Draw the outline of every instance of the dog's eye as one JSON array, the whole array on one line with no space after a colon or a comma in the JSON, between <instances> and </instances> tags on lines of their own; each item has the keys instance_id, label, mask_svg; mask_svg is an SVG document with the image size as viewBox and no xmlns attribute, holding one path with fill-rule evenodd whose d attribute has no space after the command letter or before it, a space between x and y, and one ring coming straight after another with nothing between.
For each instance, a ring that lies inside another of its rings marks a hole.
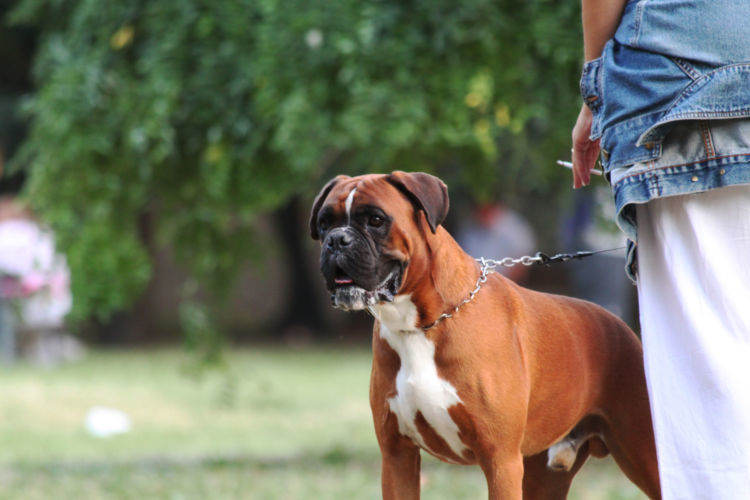
<instances>
[{"instance_id":1,"label":"dog's eye","mask_svg":"<svg viewBox=\"0 0 750 500\"><path fill-rule=\"evenodd\" d=\"M373 227L380 227L384 224L385 220L384 218L378 215L371 215L368 221L368 225L372 226Z\"/></svg>"},{"instance_id":2,"label":"dog's eye","mask_svg":"<svg viewBox=\"0 0 750 500\"><path fill-rule=\"evenodd\" d=\"M318 222L318 229L320 233L327 231L330 225L328 221L324 219Z\"/></svg>"}]
</instances>

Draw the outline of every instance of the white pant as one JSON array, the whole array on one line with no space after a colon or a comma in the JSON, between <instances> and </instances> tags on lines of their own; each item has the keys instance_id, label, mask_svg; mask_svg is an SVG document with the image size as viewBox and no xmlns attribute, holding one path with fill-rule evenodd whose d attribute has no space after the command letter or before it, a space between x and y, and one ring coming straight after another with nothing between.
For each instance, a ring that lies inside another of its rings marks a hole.
<instances>
[{"instance_id":1,"label":"white pant","mask_svg":"<svg viewBox=\"0 0 750 500\"><path fill-rule=\"evenodd\" d=\"M735 500L750 499L750 186L734 186L703 193L654 200L637 208L639 302L646 371L653 417L663 496L665 500L678 499Z\"/></svg>"}]
</instances>

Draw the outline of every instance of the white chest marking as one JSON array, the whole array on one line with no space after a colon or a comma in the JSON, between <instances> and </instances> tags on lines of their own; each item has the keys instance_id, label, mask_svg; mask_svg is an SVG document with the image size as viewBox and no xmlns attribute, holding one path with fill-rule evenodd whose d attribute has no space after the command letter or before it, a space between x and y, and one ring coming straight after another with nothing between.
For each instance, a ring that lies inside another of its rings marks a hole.
<instances>
[{"instance_id":1,"label":"white chest marking","mask_svg":"<svg viewBox=\"0 0 750 500\"><path fill-rule=\"evenodd\" d=\"M345 207L347 218L347 224L351 225L351 209L353 204L354 196L357 190L356 188L353 188L347 197L345 201Z\"/></svg>"},{"instance_id":2,"label":"white chest marking","mask_svg":"<svg viewBox=\"0 0 750 500\"><path fill-rule=\"evenodd\" d=\"M396 380L396 395L388 400L392 412L397 416L400 432L434 455L438 455L427 446L416 425L417 412L421 412L422 416L433 429L449 446L454 453L460 457L466 448L459 436L459 429L448 412L449 408L461 402L456 390L449 382L439 377L434 357L435 353L435 345L422 330L416 328L417 310L409 296L398 295L392 303L380 304L372 307L372 312L380 321L380 335L398 354L401 364Z\"/></svg>"}]
</instances>

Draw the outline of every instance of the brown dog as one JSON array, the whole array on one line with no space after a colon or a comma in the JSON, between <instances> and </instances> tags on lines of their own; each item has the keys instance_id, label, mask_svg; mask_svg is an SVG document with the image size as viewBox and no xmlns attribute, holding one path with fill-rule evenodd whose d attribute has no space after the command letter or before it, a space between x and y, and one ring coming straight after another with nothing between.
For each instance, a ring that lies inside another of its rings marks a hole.
<instances>
[{"instance_id":1,"label":"brown dog","mask_svg":"<svg viewBox=\"0 0 750 500\"><path fill-rule=\"evenodd\" d=\"M390 175L339 176L326 185L314 202L310 224L312 237L321 240L321 269L335 306L347 310L369 310L375 318L370 401L382 457L382 488L384 498L419 498L420 448L445 461L458 464L479 464L486 476L490 498L565 498L573 477L590 453L598 457L611 453L625 474L652 499L660 496L655 449L639 340L621 320L592 303L526 290L496 273L480 284L481 268L440 225L449 208L446 184L429 174L394 172ZM472 299L465 304L478 282L481 286ZM445 312L454 314L435 323Z\"/></svg>"}]
</instances>

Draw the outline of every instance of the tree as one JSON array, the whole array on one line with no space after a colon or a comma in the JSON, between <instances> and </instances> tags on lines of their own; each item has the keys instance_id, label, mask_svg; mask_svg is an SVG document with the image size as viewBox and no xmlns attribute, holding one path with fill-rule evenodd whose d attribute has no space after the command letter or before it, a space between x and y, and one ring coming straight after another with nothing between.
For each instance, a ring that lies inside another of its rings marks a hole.
<instances>
[{"instance_id":1,"label":"tree","mask_svg":"<svg viewBox=\"0 0 750 500\"><path fill-rule=\"evenodd\" d=\"M11 15L12 22L34 26L41 35L33 71L37 88L25 107L31 120L29 136L15 162L29 170L25 193L39 215L53 227L71 268L75 317L106 316L129 305L145 286L151 273L149 256L143 241L143 216L147 213L158 242L170 244L202 284L217 293L226 289L237 268L254 249L253 226L256 215L279 206L296 193L313 194L331 173L354 173L395 169L435 171L469 187L481 198L504 192L557 194L565 174L552 167L556 155L569 148L569 127L579 104L575 83L580 66L578 1L461 1L341 0L335 2L295 0L137 0L103 3L97 0L21 0Z\"/></svg>"}]
</instances>

